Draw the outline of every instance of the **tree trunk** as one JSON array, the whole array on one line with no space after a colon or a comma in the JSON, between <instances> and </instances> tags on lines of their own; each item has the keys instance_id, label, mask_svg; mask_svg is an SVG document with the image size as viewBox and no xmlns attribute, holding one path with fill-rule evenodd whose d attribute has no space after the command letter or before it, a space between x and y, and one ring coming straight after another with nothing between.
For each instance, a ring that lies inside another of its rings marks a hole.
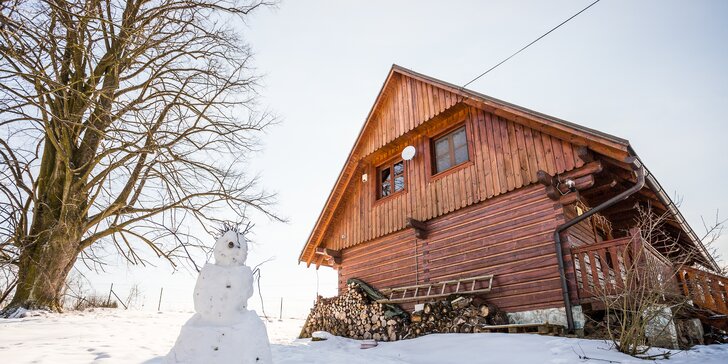
<instances>
[{"instance_id":1,"label":"tree trunk","mask_svg":"<svg viewBox=\"0 0 728 364\"><path fill-rule=\"evenodd\" d=\"M57 312L62 310L61 298L67 277L77 258L86 218L85 211L87 196L80 188L74 189L69 187L76 177L57 155L50 143L46 143L41 167L40 180L38 187L39 200L34 211L30 233L22 244L18 267L18 277L15 295L7 307L1 312L0 316L11 316L18 308L33 309L44 309Z\"/></svg>"},{"instance_id":2,"label":"tree trunk","mask_svg":"<svg viewBox=\"0 0 728 364\"><path fill-rule=\"evenodd\" d=\"M52 240L42 241L36 240L31 248L24 251L20 257L18 279L15 295L9 305L4 311L7 315L18 308L33 309L45 309L58 312L62 309L61 297L67 276L74 264L78 253L78 239L71 239L71 237L55 236Z\"/></svg>"}]
</instances>

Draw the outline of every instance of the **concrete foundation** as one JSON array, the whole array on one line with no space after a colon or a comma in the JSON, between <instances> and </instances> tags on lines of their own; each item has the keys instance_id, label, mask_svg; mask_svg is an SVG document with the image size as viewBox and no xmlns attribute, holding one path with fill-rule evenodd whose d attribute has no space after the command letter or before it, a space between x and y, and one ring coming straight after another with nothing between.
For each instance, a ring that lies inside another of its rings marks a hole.
<instances>
[{"instance_id":1,"label":"concrete foundation","mask_svg":"<svg viewBox=\"0 0 728 364\"><path fill-rule=\"evenodd\" d=\"M514 324L523 324L546 323L562 325L567 326L566 312L564 307L559 308L554 308L508 313L509 323ZM575 329L578 331L583 331L585 319L581 306L577 305L572 307L572 311Z\"/></svg>"}]
</instances>

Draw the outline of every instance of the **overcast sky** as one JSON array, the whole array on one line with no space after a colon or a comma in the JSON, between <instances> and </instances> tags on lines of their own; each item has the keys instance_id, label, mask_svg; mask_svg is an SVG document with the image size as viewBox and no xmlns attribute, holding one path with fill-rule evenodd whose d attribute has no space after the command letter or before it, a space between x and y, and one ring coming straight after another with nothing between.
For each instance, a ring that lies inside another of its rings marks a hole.
<instances>
[{"instance_id":1,"label":"overcast sky","mask_svg":"<svg viewBox=\"0 0 728 364\"><path fill-rule=\"evenodd\" d=\"M297 257L306 240L384 80L393 63L456 84L464 84L576 12L592 1L316 1L288 0L275 9L259 10L242 29L256 54L257 69L265 75L261 103L279 116L282 124L271 128L263 138L263 149L250 167L261 174L263 187L278 193L277 211L291 222L285 225L258 218L249 263L256 264L274 256L274 261L263 264L261 286L267 313L278 315L279 299L284 296L284 316L304 316L317 294L335 295L336 272L324 267L320 271L297 264ZM728 179L728 122L725 118L728 94L728 1L648 1L604 0L470 86L472 90L630 140L639 155L667 191L683 197L682 212L700 236L702 215L711 218L719 208L723 218L728 217L728 194L725 187ZM149 307L156 306L160 287L164 286L163 309L189 308L196 275L184 271L173 274L162 261L159 268L119 268L93 278L94 287L103 292L112 281L122 297L133 283L140 283ZM728 257L728 236L720 241L723 254ZM257 293L250 303L260 311Z\"/></svg>"}]
</instances>

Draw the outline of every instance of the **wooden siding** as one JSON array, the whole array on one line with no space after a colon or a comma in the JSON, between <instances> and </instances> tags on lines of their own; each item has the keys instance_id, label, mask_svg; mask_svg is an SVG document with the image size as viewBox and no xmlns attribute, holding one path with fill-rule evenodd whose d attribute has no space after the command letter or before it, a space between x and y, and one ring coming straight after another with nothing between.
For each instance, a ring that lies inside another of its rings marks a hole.
<instances>
[{"instance_id":1,"label":"wooden siding","mask_svg":"<svg viewBox=\"0 0 728 364\"><path fill-rule=\"evenodd\" d=\"M542 185L533 185L437 218L429 222L430 233L426 240L416 239L412 230L403 230L342 251L342 262L339 272L339 289L344 289L347 278L359 278L379 289L385 288L488 274L495 274L493 290L487 296L489 301L510 312L563 306L556 257L552 237L554 228L563 221L561 206L545 196Z\"/></svg>"},{"instance_id":2,"label":"wooden siding","mask_svg":"<svg viewBox=\"0 0 728 364\"><path fill-rule=\"evenodd\" d=\"M393 73L392 77L383 93L380 97L380 101L375 110L366 133L363 137L364 142L360 154L364 156L368 155L415 128L454 105L459 101L463 101L463 97L421 81L398 73Z\"/></svg>"},{"instance_id":3,"label":"wooden siding","mask_svg":"<svg viewBox=\"0 0 728 364\"><path fill-rule=\"evenodd\" d=\"M397 231L400 227L402 218L392 218L392 214L403 214L413 211L425 217L432 218L528 184L537 168L554 173L571 169L581 162L573 156L575 144L620 161L629 155L627 141L496 99L393 65L317 221L298 259L307 263L330 264L314 253L315 248L334 244L349 246L383 236L378 230ZM477 142L488 143L481 147L475 146L477 157L469 168L460 168L457 175L432 184L425 169L424 181L434 186L407 198L392 199L378 208L377 219L383 219L385 226L370 227L375 222L370 202L360 195L352 196L360 186L356 186L362 175L383 158L397 154L408 144L422 145L420 138L430 133L434 125L469 107L478 111L468 113L468 123L473 123L472 136L480 138ZM330 228L335 219L342 220L343 215L360 220L353 226ZM358 209L353 212L346 210L352 206ZM465 189L469 182L473 187ZM424 213L415 210L426 209Z\"/></svg>"},{"instance_id":4,"label":"wooden siding","mask_svg":"<svg viewBox=\"0 0 728 364\"><path fill-rule=\"evenodd\" d=\"M428 124L410 135L403 145L414 145L417 149L417 154L413 160L405 162L407 192L376 201L376 166L396 155L401 149L396 149L390 153L375 154L361 162L323 237L323 245L328 248L339 250L393 233L404 228L408 217L426 221L536 182L536 172L540 169L552 174L562 173L581 166L585 163L578 157L572 144L496 116L473 107L467 107L433 124ZM459 124L465 122L469 143L470 161L438 176L431 176L428 153L430 146L430 137L445 128ZM364 172L370 176L368 182L362 182L361 176Z\"/></svg>"}]
</instances>

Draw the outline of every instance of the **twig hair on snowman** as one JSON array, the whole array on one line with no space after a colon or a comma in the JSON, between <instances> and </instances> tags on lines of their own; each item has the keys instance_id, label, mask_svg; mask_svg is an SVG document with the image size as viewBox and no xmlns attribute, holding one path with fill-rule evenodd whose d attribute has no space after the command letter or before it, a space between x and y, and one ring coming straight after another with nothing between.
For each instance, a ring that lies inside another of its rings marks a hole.
<instances>
[{"instance_id":1,"label":"twig hair on snowman","mask_svg":"<svg viewBox=\"0 0 728 364\"><path fill-rule=\"evenodd\" d=\"M213 248L213 253L216 265L225 266L244 265L247 259L248 247L249 240L244 236L251 230L251 225L248 223L244 229L240 229L238 225L228 223L224 223L220 231L220 236L217 240Z\"/></svg>"}]
</instances>

